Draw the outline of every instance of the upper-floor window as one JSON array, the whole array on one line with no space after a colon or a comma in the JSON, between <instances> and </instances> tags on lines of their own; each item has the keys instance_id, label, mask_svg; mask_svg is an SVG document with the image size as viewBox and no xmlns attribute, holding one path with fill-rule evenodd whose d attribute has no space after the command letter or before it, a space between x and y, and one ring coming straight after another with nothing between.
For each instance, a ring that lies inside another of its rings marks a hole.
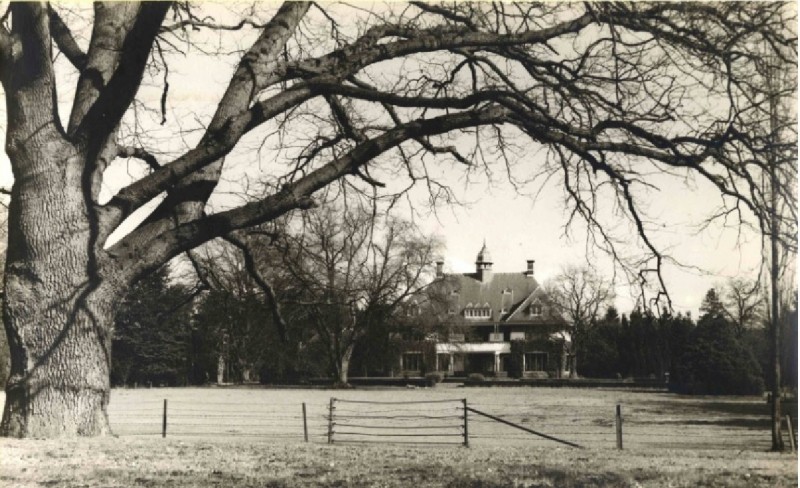
<instances>
[{"instance_id":1,"label":"upper-floor window","mask_svg":"<svg viewBox=\"0 0 800 488\"><path fill-rule=\"evenodd\" d=\"M464 313L465 318L475 318L473 319L487 318L491 317L491 308L485 307L479 308L465 308Z\"/></svg>"},{"instance_id":2,"label":"upper-floor window","mask_svg":"<svg viewBox=\"0 0 800 488\"><path fill-rule=\"evenodd\" d=\"M501 291L501 307L500 314L507 314L510 310L511 304L513 300L513 292L510 288L506 288Z\"/></svg>"},{"instance_id":3,"label":"upper-floor window","mask_svg":"<svg viewBox=\"0 0 800 488\"><path fill-rule=\"evenodd\" d=\"M542 314L542 308L541 304L535 303L530 306L530 315L533 316L541 316Z\"/></svg>"}]
</instances>

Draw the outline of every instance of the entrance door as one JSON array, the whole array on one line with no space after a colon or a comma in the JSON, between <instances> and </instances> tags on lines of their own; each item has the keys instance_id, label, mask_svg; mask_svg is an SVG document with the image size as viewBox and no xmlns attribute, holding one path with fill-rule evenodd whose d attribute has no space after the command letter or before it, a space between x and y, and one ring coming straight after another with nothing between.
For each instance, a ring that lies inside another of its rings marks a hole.
<instances>
[{"instance_id":1,"label":"entrance door","mask_svg":"<svg viewBox=\"0 0 800 488\"><path fill-rule=\"evenodd\" d=\"M451 372L450 355L448 354L437 354L438 362L438 371L449 373Z\"/></svg>"}]
</instances>

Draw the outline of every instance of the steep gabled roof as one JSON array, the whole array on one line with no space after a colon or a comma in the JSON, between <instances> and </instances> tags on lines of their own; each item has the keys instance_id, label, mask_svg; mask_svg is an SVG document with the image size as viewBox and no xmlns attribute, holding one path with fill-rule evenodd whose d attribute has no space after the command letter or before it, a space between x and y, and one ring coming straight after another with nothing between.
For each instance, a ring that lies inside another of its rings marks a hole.
<instances>
[{"instance_id":1,"label":"steep gabled roof","mask_svg":"<svg viewBox=\"0 0 800 488\"><path fill-rule=\"evenodd\" d=\"M515 307L533 293L540 286L534 278L526 276L522 273L493 273L489 279L482 283L477 274L465 274L447 275L446 279L442 281L451 291L457 291L457 295L451 294L451 303L460 313L470 303L491 308L493 312L493 318L503 320ZM497 315L501 310L506 310L502 317Z\"/></svg>"},{"instance_id":2,"label":"steep gabled roof","mask_svg":"<svg viewBox=\"0 0 800 488\"><path fill-rule=\"evenodd\" d=\"M548 310L540 316L532 316L526 311L529 304L540 303L547 308L543 289L535 279L522 272L517 273L493 273L490 278L480 281L478 273L458 274L447 274L434 281L428 289L428 293L437 295L439 303L446 303L447 308L459 316L466 316L465 311L470 308L475 310L491 308L491 315L487 318L477 315L467 317L474 317L467 323L475 325L500 322L504 323L563 323L562 318Z\"/></svg>"}]
</instances>

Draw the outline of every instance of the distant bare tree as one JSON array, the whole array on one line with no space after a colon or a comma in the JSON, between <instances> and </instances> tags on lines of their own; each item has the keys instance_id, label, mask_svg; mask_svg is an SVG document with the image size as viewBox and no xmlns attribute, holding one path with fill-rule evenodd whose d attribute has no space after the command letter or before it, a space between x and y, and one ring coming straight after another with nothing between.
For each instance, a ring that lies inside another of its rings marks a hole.
<instances>
[{"instance_id":1,"label":"distant bare tree","mask_svg":"<svg viewBox=\"0 0 800 488\"><path fill-rule=\"evenodd\" d=\"M585 337L588 329L593 326L604 309L613 303L614 295L614 288L612 283L600 275L593 269L571 265L563 268L560 274L546 284L547 296L553 306L571 325L571 338L569 351L572 358L570 365L570 377L574 379L577 375L578 353L580 344Z\"/></svg>"},{"instance_id":2,"label":"distant bare tree","mask_svg":"<svg viewBox=\"0 0 800 488\"><path fill-rule=\"evenodd\" d=\"M278 301L294 310L291 321L308 324L325 346L333 379L340 384L347 385L349 365L356 342L370 329L389 323L394 315L400 312L407 299L417 294L429 283L435 254L439 250L436 240L423 238L409 223L369 213L364 209L325 207L306 212L302 217L302 229L296 232L289 231L274 244L281 251L282 261L280 265L291 279L291 283L278 293Z\"/></svg>"},{"instance_id":3,"label":"distant bare tree","mask_svg":"<svg viewBox=\"0 0 800 488\"><path fill-rule=\"evenodd\" d=\"M746 329L760 326L763 319L764 307L764 298L759 283L741 278L732 278L726 284L724 298L725 309L729 318L733 323L736 328L737 337L741 337L743 333Z\"/></svg>"}]
</instances>

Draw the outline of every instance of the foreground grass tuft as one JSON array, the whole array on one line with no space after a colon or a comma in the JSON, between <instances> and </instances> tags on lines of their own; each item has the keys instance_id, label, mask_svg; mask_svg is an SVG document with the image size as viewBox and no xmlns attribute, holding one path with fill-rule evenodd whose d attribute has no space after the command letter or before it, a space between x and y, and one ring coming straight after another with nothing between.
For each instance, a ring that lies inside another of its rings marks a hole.
<instances>
[{"instance_id":1,"label":"foreground grass tuft","mask_svg":"<svg viewBox=\"0 0 800 488\"><path fill-rule=\"evenodd\" d=\"M551 487L630 487L761 486L766 487L797 486L797 463L792 455L761 452L640 450L636 451L578 450L565 448L453 447L449 448L310 444L300 443L281 444L242 440L214 441L204 440L107 438L70 440L0 440L0 485L19 487L161 487L269 487L273 488L308 487L444 487L448 488Z\"/></svg>"}]
</instances>

